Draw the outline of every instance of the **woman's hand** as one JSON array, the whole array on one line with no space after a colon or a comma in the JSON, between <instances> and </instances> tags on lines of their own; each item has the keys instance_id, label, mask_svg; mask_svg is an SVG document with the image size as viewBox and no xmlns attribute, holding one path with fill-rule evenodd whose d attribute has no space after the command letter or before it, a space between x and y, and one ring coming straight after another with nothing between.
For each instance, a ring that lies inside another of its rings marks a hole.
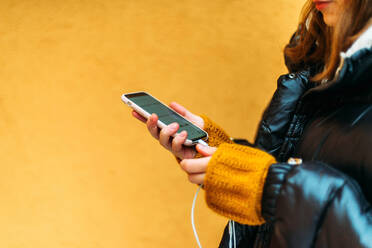
<instances>
[{"instance_id":1,"label":"woman's hand","mask_svg":"<svg viewBox=\"0 0 372 248\"><path fill-rule=\"evenodd\" d=\"M158 140L160 144L168 150L172 152L175 156L181 159L187 159L194 158L196 154L196 150L192 147L188 147L183 145L187 138L187 132L183 131L180 133L176 134L180 126L176 123L173 123L164 128L160 130L157 125L158 117L156 114L152 114L147 120L139 114L133 110L132 115L139 120L146 123L148 130L153 137ZM185 108L176 102L171 102L170 107L186 119L194 124L203 130L204 124L203 119L199 116L193 114ZM173 138L173 134L175 137Z\"/></svg>"},{"instance_id":2,"label":"woman's hand","mask_svg":"<svg viewBox=\"0 0 372 248\"><path fill-rule=\"evenodd\" d=\"M195 147L199 153L204 156L203 158L191 159L183 159L180 163L181 168L188 174L188 179L191 183L198 184L203 184L207 167L208 164L212 156L217 149L217 148L213 147L205 146L199 144Z\"/></svg>"}]
</instances>

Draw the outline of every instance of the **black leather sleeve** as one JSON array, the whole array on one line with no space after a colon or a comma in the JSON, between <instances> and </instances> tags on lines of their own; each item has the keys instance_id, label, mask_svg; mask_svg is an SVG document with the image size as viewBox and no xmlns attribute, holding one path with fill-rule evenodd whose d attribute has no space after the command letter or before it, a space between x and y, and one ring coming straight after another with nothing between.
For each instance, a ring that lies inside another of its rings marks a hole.
<instances>
[{"instance_id":1,"label":"black leather sleeve","mask_svg":"<svg viewBox=\"0 0 372 248\"><path fill-rule=\"evenodd\" d=\"M291 121L299 100L303 93L308 89L312 87L312 83L308 79L309 75L309 71L303 71L301 72L288 74L280 76L277 82L277 88L268 106L265 110L257 130L254 145L256 147L266 151L277 158L287 132Z\"/></svg>"},{"instance_id":2,"label":"black leather sleeve","mask_svg":"<svg viewBox=\"0 0 372 248\"><path fill-rule=\"evenodd\" d=\"M372 247L372 206L365 198L356 181L339 171L325 164L318 162L308 162L301 165L291 165L283 163L275 164L270 168L265 185L262 203L262 213L266 220L274 224L274 230L271 243L278 247Z\"/></svg>"}]
</instances>

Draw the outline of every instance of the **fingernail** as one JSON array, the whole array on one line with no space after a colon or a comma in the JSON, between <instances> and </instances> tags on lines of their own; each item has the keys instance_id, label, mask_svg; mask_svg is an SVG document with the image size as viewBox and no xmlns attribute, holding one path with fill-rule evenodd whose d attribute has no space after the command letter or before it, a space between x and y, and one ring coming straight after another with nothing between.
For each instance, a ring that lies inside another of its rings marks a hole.
<instances>
[{"instance_id":1,"label":"fingernail","mask_svg":"<svg viewBox=\"0 0 372 248\"><path fill-rule=\"evenodd\" d=\"M208 147L202 144L197 144L198 148L199 149L203 150Z\"/></svg>"},{"instance_id":2,"label":"fingernail","mask_svg":"<svg viewBox=\"0 0 372 248\"><path fill-rule=\"evenodd\" d=\"M177 128L178 124L177 123L173 123L169 125L169 128L173 129Z\"/></svg>"}]
</instances>

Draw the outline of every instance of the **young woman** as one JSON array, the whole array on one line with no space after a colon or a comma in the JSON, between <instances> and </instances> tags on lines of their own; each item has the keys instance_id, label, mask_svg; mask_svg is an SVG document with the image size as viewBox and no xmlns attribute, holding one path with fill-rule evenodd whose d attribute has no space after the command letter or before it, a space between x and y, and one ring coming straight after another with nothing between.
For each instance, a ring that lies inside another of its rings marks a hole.
<instances>
[{"instance_id":1,"label":"young woman","mask_svg":"<svg viewBox=\"0 0 372 248\"><path fill-rule=\"evenodd\" d=\"M172 124L160 131L156 126L157 116L153 114L147 121L149 132L167 149L180 159L181 168L187 173L190 181L196 184L204 184L207 204L212 210L237 222L236 231L237 247L372 247L372 48L372 0L310 0L305 4L300 24L284 52L289 73L278 78L278 87L260 122L254 145L244 141L231 141L229 137L221 128L206 117L194 115L176 102L169 106L209 133L209 147L197 145L195 150L183 146L187 133L183 132L171 139L178 129L178 124ZM220 247L228 247L229 236L226 229ZM134 111L135 118L146 121Z\"/></svg>"}]
</instances>

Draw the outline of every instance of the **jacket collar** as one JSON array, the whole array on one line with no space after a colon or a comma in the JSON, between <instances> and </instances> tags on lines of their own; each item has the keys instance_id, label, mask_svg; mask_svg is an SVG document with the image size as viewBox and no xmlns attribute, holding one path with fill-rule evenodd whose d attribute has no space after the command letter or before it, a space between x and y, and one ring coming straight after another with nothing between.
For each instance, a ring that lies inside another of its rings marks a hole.
<instances>
[{"instance_id":1,"label":"jacket collar","mask_svg":"<svg viewBox=\"0 0 372 248\"><path fill-rule=\"evenodd\" d=\"M358 38L348 50L340 54L341 58L341 63L336 73L335 80L323 83L309 90L303 95L303 99L307 99L309 97L315 97L315 95L321 95L325 97L325 99L339 98L345 98L346 94L350 98L365 96L371 101L372 91L372 25L370 25Z\"/></svg>"},{"instance_id":2,"label":"jacket collar","mask_svg":"<svg viewBox=\"0 0 372 248\"><path fill-rule=\"evenodd\" d=\"M342 79L342 75L345 70L346 65L345 60L354 59L358 59L362 53L359 52L362 51L367 50L372 50L372 26L370 23L369 26L354 42L349 49L345 52L341 52L340 55L340 64L337 69L333 80L328 82L329 83L333 83L338 81ZM327 79L321 82L323 83L327 83Z\"/></svg>"}]
</instances>

